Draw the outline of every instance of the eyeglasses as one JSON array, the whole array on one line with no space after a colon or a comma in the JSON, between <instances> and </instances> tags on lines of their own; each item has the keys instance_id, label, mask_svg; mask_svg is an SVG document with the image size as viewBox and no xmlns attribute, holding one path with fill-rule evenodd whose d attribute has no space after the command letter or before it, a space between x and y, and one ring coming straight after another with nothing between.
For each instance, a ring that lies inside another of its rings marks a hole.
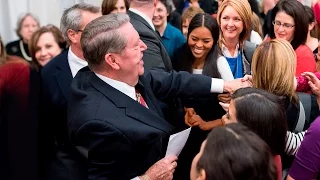
<instances>
[{"instance_id":1,"label":"eyeglasses","mask_svg":"<svg viewBox=\"0 0 320 180\"><path fill-rule=\"evenodd\" d=\"M296 25L294 25L287 23L282 23L279 21L272 21L272 23L274 26L278 26L279 27L283 26L284 29L290 29L294 27Z\"/></svg>"}]
</instances>

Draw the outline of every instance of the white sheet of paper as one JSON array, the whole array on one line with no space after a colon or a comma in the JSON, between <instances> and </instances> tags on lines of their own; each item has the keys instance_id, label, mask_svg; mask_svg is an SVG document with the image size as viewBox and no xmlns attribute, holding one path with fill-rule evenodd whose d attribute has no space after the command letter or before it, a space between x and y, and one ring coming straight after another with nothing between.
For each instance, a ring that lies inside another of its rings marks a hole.
<instances>
[{"instance_id":1,"label":"white sheet of paper","mask_svg":"<svg viewBox=\"0 0 320 180\"><path fill-rule=\"evenodd\" d=\"M189 136L191 129L191 127L178 133L174 134L170 136L166 153L166 156L170 155L174 155L179 156L180 153L185 145L186 142Z\"/></svg>"}]
</instances>

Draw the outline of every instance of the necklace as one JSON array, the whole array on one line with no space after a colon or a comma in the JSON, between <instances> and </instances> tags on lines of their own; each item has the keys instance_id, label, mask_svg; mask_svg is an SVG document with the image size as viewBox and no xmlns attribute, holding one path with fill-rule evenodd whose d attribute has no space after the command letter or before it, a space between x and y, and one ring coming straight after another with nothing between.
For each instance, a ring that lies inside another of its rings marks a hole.
<instances>
[{"instance_id":1,"label":"necklace","mask_svg":"<svg viewBox=\"0 0 320 180\"><path fill-rule=\"evenodd\" d=\"M27 60L28 61L32 61L32 58L30 56L29 57L25 51L23 43L22 39L21 41L20 39L19 44L20 48L23 58Z\"/></svg>"}]
</instances>

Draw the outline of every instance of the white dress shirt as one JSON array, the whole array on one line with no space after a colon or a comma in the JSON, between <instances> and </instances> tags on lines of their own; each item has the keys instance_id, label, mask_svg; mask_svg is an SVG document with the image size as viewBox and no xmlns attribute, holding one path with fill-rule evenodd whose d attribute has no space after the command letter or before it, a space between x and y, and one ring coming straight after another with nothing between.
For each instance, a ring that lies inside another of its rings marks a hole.
<instances>
[{"instance_id":1,"label":"white dress shirt","mask_svg":"<svg viewBox=\"0 0 320 180\"><path fill-rule=\"evenodd\" d=\"M238 43L235 49L234 55L232 56L227 47L223 44L222 45L222 55L229 58L234 58L238 57L239 44Z\"/></svg>"},{"instance_id":2,"label":"white dress shirt","mask_svg":"<svg viewBox=\"0 0 320 180\"><path fill-rule=\"evenodd\" d=\"M144 13L138 10L133 8L129 8L129 10L137 14L143 18L143 19L147 21L150 26L151 26L154 31L155 31L155 28L152 22L152 19L151 19Z\"/></svg>"},{"instance_id":3,"label":"white dress shirt","mask_svg":"<svg viewBox=\"0 0 320 180\"><path fill-rule=\"evenodd\" d=\"M134 100L137 101L135 90L135 88L123 82L115 80L99 74L95 73L97 76L98 77L105 82L114 88L128 96Z\"/></svg>"},{"instance_id":4,"label":"white dress shirt","mask_svg":"<svg viewBox=\"0 0 320 180\"><path fill-rule=\"evenodd\" d=\"M87 61L84 60L76 56L71 50L71 48L69 48L68 55L68 61L71 72L73 77L75 77L75 76L79 70L83 68L84 67L88 66L88 65Z\"/></svg>"}]
</instances>

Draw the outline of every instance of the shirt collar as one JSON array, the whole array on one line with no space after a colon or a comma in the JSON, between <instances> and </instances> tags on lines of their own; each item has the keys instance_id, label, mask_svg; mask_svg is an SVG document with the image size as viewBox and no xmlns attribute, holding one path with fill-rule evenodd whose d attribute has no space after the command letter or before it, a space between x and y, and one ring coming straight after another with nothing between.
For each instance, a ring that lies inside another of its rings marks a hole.
<instances>
[{"instance_id":1,"label":"shirt collar","mask_svg":"<svg viewBox=\"0 0 320 180\"><path fill-rule=\"evenodd\" d=\"M123 82L115 80L99 74L95 73L97 76L99 78L114 88L123 93L131 98L136 101L137 100L135 90L135 88Z\"/></svg>"},{"instance_id":2,"label":"shirt collar","mask_svg":"<svg viewBox=\"0 0 320 180\"><path fill-rule=\"evenodd\" d=\"M147 21L147 22L155 32L155 28L153 24L151 19L144 13L134 8L129 8L129 10L137 14L143 18L143 19Z\"/></svg>"},{"instance_id":3,"label":"shirt collar","mask_svg":"<svg viewBox=\"0 0 320 180\"><path fill-rule=\"evenodd\" d=\"M222 55L226 57L229 57L234 58L238 56L238 54L239 44L236 45L236 49L234 55L235 56L231 56L231 55L227 47L222 43L221 50L222 48Z\"/></svg>"},{"instance_id":4,"label":"shirt collar","mask_svg":"<svg viewBox=\"0 0 320 180\"><path fill-rule=\"evenodd\" d=\"M68 53L68 60L71 71L73 77L75 77L75 76L79 70L86 66L88 66L88 65L87 61L84 60L78 57L72 52L71 48L69 48Z\"/></svg>"},{"instance_id":5,"label":"shirt collar","mask_svg":"<svg viewBox=\"0 0 320 180\"><path fill-rule=\"evenodd\" d=\"M173 36L171 35L172 33L171 34L172 30L170 33L170 26L169 28L170 24L168 22L162 37L167 39L171 39L169 38Z\"/></svg>"}]
</instances>

